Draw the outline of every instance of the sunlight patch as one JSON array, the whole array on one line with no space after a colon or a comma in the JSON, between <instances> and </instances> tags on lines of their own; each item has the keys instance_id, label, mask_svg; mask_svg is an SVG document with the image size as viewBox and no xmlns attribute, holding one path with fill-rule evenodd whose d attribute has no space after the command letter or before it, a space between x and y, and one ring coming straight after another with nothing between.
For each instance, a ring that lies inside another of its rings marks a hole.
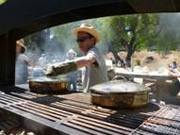
<instances>
[{"instance_id":1,"label":"sunlight patch","mask_svg":"<svg viewBox=\"0 0 180 135\"><path fill-rule=\"evenodd\" d=\"M0 0L0 5L4 4L7 0Z\"/></svg>"}]
</instances>

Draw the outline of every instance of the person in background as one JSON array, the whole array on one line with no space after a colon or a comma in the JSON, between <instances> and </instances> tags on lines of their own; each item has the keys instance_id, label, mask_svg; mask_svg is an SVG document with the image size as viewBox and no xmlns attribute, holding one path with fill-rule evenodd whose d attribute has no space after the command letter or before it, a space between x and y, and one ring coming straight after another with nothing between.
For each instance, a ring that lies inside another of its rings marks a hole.
<instances>
[{"instance_id":1,"label":"person in background","mask_svg":"<svg viewBox=\"0 0 180 135\"><path fill-rule=\"evenodd\" d=\"M172 70L177 70L178 68L177 62L175 61L173 61L172 64L168 64L169 69Z\"/></svg>"},{"instance_id":2,"label":"person in background","mask_svg":"<svg viewBox=\"0 0 180 135\"><path fill-rule=\"evenodd\" d=\"M73 71L75 72L68 73L67 76L69 78L70 82L70 91L76 91L77 90L76 86L77 80L77 71ZM67 57L66 61L76 60L75 59L77 55L76 52L72 49L70 49L67 54ZM72 84L73 88L71 86Z\"/></svg>"},{"instance_id":3,"label":"person in background","mask_svg":"<svg viewBox=\"0 0 180 135\"><path fill-rule=\"evenodd\" d=\"M168 65L169 71L169 75L175 78L173 81L173 86L174 86L170 92L171 95L173 96L177 96L180 90L180 73L178 69L178 66L176 61L173 61L171 65L169 63Z\"/></svg>"},{"instance_id":4,"label":"person in background","mask_svg":"<svg viewBox=\"0 0 180 135\"><path fill-rule=\"evenodd\" d=\"M180 73L178 69L178 65L176 61L173 61L172 64L168 64L169 71L169 75L176 77L180 77Z\"/></svg>"},{"instance_id":5,"label":"person in background","mask_svg":"<svg viewBox=\"0 0 180 135\"><path fill-rule=\"evenodd\" d=\"M175 61L173 61L172 66L173 69L177 69L178 67L177 62Z\"/></svg>"},{"instance_id":6,"label":"person in background","mask_svg":"<svg viewBox=\"0 0 180 135\"><path fill-rule=\"evenodd\" d=\"M143 72L143 68L141 66L141 62L138 58L136 61L136 65L133 70L134 72L138 73L142 73ZM133 81L139 83L139 84L143 84L143 78L134 78Z\"/></svg>"},{"instance_id":7,"label":"person in background","mask_svg":"<svg viewBox=\"0 0 180 135\"><path fill-rule=\"evenodd\" d=\"M112 62L112 65L115 66L117 65L116 60L115 58L110 58Z\"/></svg>"},{"instance_id":8,"label":"person in background","mask_svg":"<svg viewBox=\"0 0 180 135\"><path fill-rule=\"evenodd\" d=\"M27 83L28 75L28 66L30 62L29 58L24 54L26 50L26 46L24 45L24 41L25 40L21 39L17 41L16 42L16 60L15 75L15 84L23 84Z\"/></svg>"},{"instance_id":9,"label":"person in background","mask_svg":"<svg viewBox=\"0 0 180 135\"><path fill-rule=\"evenodd\" d=\"M133 70L135 72L142 72L141 62L138 58L136 61L136 65Z\"/></svg>"},{"instance_id":10,"label":"person in background","mask_svg":"<svg viewBox=\"0 0 180 135\"><path fill-rule=\"evenodd\" d=\"M44 53L42 54L41 55L41 56L38 61L38 65L41 67L45 67L47 63L47 61L46 57L47 57Z\"/></svg>"},{"instance_id":11,"label":"person in background","mask_svg":"<svg viewBox=\"0 0 180 135\"><path fill-rule=\"evenodd\" d=\"M82 24L82 25L74 30L73 29L73 34L75 34L77 38L76 41L80 50L84 53L84 56L80 57L75 60L69 61L70 62L58 63L54 64L50 66L46 69L46 75L49 76L57 76L58 74L62 74L74 71L78 69L79 68L86 67L84 79L83 84L83 92L89 92L89 88L94 85L108 81L107 72L105 63L104 59L96 46L96 45L100 40L100 36L98 32L96 31L94 27L86 24Z\"/></svg>"},{"instance_id":12,"label":"person in background","mask_svg":"<svg viewBox=\"0 0 180 135\"><path fill-rule=\"evenodd\" d=\"M124 64L125 62L125 67L128 68L132 67L131 66L131 61L126 58Z\"/></svg>"}]
</instances>

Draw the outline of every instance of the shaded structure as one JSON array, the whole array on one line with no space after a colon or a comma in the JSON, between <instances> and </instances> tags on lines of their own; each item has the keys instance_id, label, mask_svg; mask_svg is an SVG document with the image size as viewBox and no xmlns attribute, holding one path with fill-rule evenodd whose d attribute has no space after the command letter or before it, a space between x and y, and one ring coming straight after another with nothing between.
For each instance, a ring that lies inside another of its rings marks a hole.
<instances>
[{"instance_id":1,"label":"shaded structure","mask_svg":"<svg viewBox=\"0 0 180 135\"><path fill-rule=\"evenodd\" d=\"M0 19L1 17L0 26L0 87L3 92L0 92L0 109L17 115L22 119L24 126L29 126L28 128L34 131L46 128L52 132L46 132L46 130L40 131L40 133L53 134L59 133L68 134L128 134L172 134L180 134L180 112L180 108L176 106L161 106L154 104L149 104L144 108L137 109L136 111L106 109L99 107L90 104L89 95L75 94L63 95L59 97L43 95L39 95L29 92L26 87L22 89L14 87L15 73L15 41L35 32L54 26L74 21L99 17L114 15L133 14L140 13L173 12L180 11L180 1L176 0L50 0L6 0L6 2L0 5ZM4 87L3 85L9 85Z\"/></svg>"},{"instance_id":2,"label":"shaded structure","mask_svg":"<svg viewBox=\"0 0 180 135\"><path fill-rule=\"evenodd\" d=\"M63 0L30 0L26 1L22 0L7 0L6 2L0 5L0 19L1 17L0 26L0 85L14 85L15 63L15 42L16 40L28 35L46 28L69 22L86 19L106 16L113 15L118 15L139 13L171 12L176 12L180 10L180 1L176 0L115 0Z\"/></svg>"}]
</instances>

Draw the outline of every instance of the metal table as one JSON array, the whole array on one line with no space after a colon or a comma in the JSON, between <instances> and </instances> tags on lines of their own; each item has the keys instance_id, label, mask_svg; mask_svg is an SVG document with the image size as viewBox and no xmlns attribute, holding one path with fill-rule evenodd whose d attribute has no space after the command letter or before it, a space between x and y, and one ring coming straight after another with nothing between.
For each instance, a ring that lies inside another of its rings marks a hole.
<instances>
[{"instance_id":1,"label":"metal table","mask_svg":"<svg viewBox=\"0 0 180 135\"><path fill-rule=\"evenodd\" d=\"M169 80L171 80L172 81L176 79L176 77L173 77L167 74L157 74L147 73L143 73L128 71L123 71L117 68L114 68L114 70L116 74L116 75L120 75L123 76L127 78L139 78L148 79L152 79L156 80L155 84L156 88L156 102L158 102L159 104L162 94L163 90L161 89L166 85L166 81Z\"/></svg>"}]
</instances>

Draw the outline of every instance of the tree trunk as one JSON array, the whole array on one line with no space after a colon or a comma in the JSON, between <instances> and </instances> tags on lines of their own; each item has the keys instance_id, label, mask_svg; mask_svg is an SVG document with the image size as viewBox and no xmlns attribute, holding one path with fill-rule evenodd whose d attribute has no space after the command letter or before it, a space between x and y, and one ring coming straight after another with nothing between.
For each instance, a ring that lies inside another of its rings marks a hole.
<instances>
[{"instance_id":1,"label":"tree trunk","mask_svg":"<svg viewBox=\"0 0 180 135\"><path fill-rule=\"evenodd\" d=\"M136 39L136 35L133 31L133 35L130 41L127 46L127 53L125 61L126 59L126 65L127 67L131 67L131 58L136 49L136 44L135 43Z\"/></svg>"},{"instance_id":2,"label":"tree trunk","mask_svg":"<svg viewBox=\"0 0 180 135\"><path fill-rule=\"evenodd\" d=\"M109 52L110 50L113 54L115 58L116 63L116 65L119 60L121 64L123 66L124 66L124 62L123 59L122 59L118 56L118 52L116 51L115 50L112 46L109 46Z\"/></svg>"}]
</instances>

